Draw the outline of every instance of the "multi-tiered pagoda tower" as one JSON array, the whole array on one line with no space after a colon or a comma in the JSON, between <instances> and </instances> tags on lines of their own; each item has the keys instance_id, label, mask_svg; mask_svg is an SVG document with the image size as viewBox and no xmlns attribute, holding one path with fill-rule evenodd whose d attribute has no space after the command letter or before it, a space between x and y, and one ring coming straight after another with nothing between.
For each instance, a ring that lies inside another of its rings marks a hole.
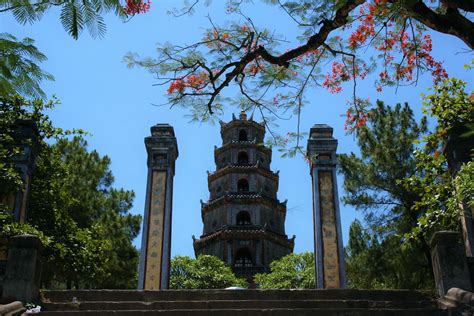
<instances>
[{"instance_id":1,"label":"multi-tiered pagoda tower","mask_svg":"<svg viewBox=\"0 0 474 316\"><path fill-rule=\"evenodd\" d=\"M202 203L202 219L204 224L203 235L198 239L194 239L194 248L196 256L206 254L217 256L233 268L234 272L249 279L256 273L267 271L271 262L293 252L294 238L290 239L285 234L286 202L281 203L277 198L279 175L270 170L271 157L272 151L263 145L265 130L264 125L247 118L243 111L238 118L227 123L221 122L222 147L216 147L214 152L216 167L216 171L208 174L208 185L211 197L207 203Z\"/></svg>"}]
</instances>

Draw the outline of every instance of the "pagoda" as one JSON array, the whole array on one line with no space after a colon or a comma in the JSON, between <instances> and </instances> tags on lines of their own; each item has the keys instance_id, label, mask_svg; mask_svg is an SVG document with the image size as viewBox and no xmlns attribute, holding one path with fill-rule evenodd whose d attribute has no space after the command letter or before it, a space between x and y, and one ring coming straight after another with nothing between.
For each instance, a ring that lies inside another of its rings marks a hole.
<instances>
[{"instance_id":1,"label":"pagoda","mask_svg":"<svg viewBox=\"0 0 474 316\"><path fill-rule=\"evenodd\" d=\"M208 174L208 186L210 193L209 201L205 203L201 201L201 213L204 226L202 235L197 240L193 235L193 244L196 256L204 254L217 256L230 266L238 276L246 277L250 282L256 273L267 272L271 262L293 252L295 235L290 240L285 233L286 202L280 202L277 198L279 178L278 173L273 172L270 168L272 150L264 145L265 125L246 118L246 113L242 111L238 119L234 115L232 121L225 123L221 121L221 127L222 147L215 147L214 152L216 171Z\"/></svg>"}]
</instances>

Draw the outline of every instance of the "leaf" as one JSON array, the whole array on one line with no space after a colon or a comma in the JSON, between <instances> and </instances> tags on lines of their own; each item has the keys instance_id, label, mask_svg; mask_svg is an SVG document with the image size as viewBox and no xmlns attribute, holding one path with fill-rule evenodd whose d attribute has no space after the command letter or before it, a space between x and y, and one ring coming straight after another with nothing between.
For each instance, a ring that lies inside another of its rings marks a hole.
<instances>
[{"instance_id":1,"label":"leaf","mask_svg":"<svg viewBox=\"0 0 474 316\"><path fill-rule=\"evenodd\" d=\"M78 39L78 37L84 26L83 14L77 4L76 0L69 0L62 8L60 18L62 24L64 28L74 39Z\"/></svg>"}]
</instances>

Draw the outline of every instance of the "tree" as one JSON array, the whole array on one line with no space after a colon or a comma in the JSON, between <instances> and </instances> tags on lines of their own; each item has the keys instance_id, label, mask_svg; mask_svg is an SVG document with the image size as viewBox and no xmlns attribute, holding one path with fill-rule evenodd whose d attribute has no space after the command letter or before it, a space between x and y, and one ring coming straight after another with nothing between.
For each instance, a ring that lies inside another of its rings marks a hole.
<instances>
[{"instance_id":1,"label":"tree","mask_svg":"<svg viewBox=\"0 0 474 316\"><path fill-rule=\"evenodd\" d=\"M409 222L411 228L417 221L417 214L410 211L417 198L411 190L400 187L397 181L416 174L416 160L413 154L416 141L427 132L426 118L422 118L419 123L415 121L412 111L406 103L403 107L398 103L393 109L381 101L377 101L377 108L370 112L367 119L367 126L362 126L354 132L360 149L360 158L353 153L339 155L340 165L340 171L344 176L344 189L346 193L343 197L343 202L365 212L369 221L391 231L403 229L398 227L397 220L401 223Z\"/></svg>"},{"instance_id":2,"label":"tree","mask_svg":"<svg viewBox=\"0 0 474 316\"><path fill-rule=\"evenodd\" d=\"M54 80L53 76L40 68L38 64L46 60L46 56L39 51L34 45L34 41L30 38L25 38L20 41L12 35L7 33L0 33L0 97L5 98L15 94L19 94L27 97L38 98L45 98L45 95L40 86L41 81L46 80Z\"/></svg>"},{"instance_id":3,"label":"tree","mask_svg":"<svg viewBox=\"0 0 474 316\"><path fill-rule=\"evenodd\" d=\"M39 236L45 247L45 261L42 283L48 287L105 288L135 288L137 279L138 252L132 244L133 239L137 237L142 217L128 213L133 204L134 192L113 188L113 176L110 170L110 159L106 156L102 157L95 151L89 151L81 130L64 131L55 127L44 111L54 107L56 102L52 101L46 103L41 100L30 101L18 96L1 99L0 106L0 195L6 195L21 189L23 184L12 162L14 155L21 154L23 147L15 137L15 122L19 119L32 119L38 129L38 139L41 148L37 159L36 170L31 185L31 194L26 224L15 223L10 215L0 208L0 236L5 237L27 233L32 233ZM71 134L77 134L72 139L66 138Z\"/></svg>"},{"instance_id":4,"label":"tree","mask_svg":"<svg viewBox=\"0 0 474 316\"><path fill-rule=\"evenodd\" d=\"M362 227L360 221L356 220L351 223L349 234L349 241L345 251L347 282L349 288L360 288L364 289L379 288L387 287L382 278L386 275L387 269L386 265L382 258L383 256L383 250L376 238L372 238L368 231Z\"/></svg>"},{"instance_id":5,"label":"tree","mask_svg":"<svg viewBox=\"0 0 474 316\"><path fill-rule=\"evenodd\" d=\"M72 140L60 139L54 144L43 148L39 158L35 178L32 183L28 222L36 228L52 239L52 246L47 248L45 254L46 262L42 282L49 287L104 288L135 288L137 279L136 268L138 261L138 252L132 244L133 239L138 235L141 219L140 215L132 215L128 213L133 204L134 192L112 188L113 178L110 168L110 159L106 156L102 157L95 151L87 152L87 143L83 138L76 136Z\"/></svg>"},{"instance_id":6,"label":"tree","mask_svg":"<svg viewBox=\"0 0 474 316\"><path fill-rule=\"evenodd\" d=\"M21 153L23 146L15 137L15 124L17 120L33 120L38 130L39 136L41 139L57 137L68 133L54 127L48 116L43 113L48 109L51 109L57 103L54 101L45 102L41 100L28 101L20 96L12 96L10 97L0 97L0 191L0 196L4 196L13 191L19 190L22 184L17 171L13 163L13 157ZM4 210L0 204L0 211Z\"/></svg>"},{"instance_id":7,"label":"tree","mask_svg":"<svg viewBox=\"0 0 474 316\"><path fill-rule=\"evenodd\" d=\"M193 117L197 120L212 119L215 112L221 113L225 102L259 112L266 121L292 111L299 118L304 102L304 91L310 87L327 87L332 93L341 92L343 82L353 82L352 103L347 112L349 127L363 124L366 119L367 101L357 96L356 89L357 82L378 69L377 89L381 90L385 86L415 84L420 73L431 72L436 82L447 77L442 65L431 56L432 44L430 35L426 33L428 28L458 37L470 48L474 48L473 22L463 12L472 12L474 8L473 0L459 1L442 0L436 3L422 0L405 1L399 0L326 0L266 1L285 11L301 30L300 43L297 47L288 48L284 37L278 37L273 30L261 29L241 11L243 1L231 1L227 5L228 13L246 19L244 23L233 22L221 27L212 23L201 39L192 44L178 45L167 44L159 45L157 58L144 58L132 53L125 56L125 61L131 66L142 66L158 77L158 85L168 85L168 100L171 105L180 105L191 108ZM223 92L233 85L241 97L228 97ZM185 10L190 12L199 1L195 1ZM331 69L326 72L323 67L328 63L332 63ZM296 138L297 149L302 150Z\"/></svg>"},{"instance_id":8,"label":"tree","mask_svg":"<svg viewBox=\"0 0 474 316\"><path fill-rule=\"evenodd\" d=\"M406 178L422 176L417 169L418 158L412 154L415 150L415 142L427 133L426 118L422 118L420 122L416 121L409 106L397 104L393 109L378 100L377 107L368 113L367 125L359 127L355 132L360 151L360 158L353 153L339 155L340 171L344 176L344 191L343 202L363 211L368 229L362 229L359 222L352 223L348 252L348 272L352 277L353 286L372 287L413 288L429 288L432 284L431 260L430 249L426 238L421 238L407 245L405 237L418 225L419 220L426 210L413 208L420 201L415 188L401 185L400 181ZM455 222L445 222L445 228L456 227ZM361 244L357 246L357 238ZM372 262L380 262L373 266Z\"/></svg>"},{"instance_id":9,"label":"tree","mask_svg":"<svg viewBox=\"0 0 474 316\"><path fill-rule=\"evenodd\" d=\"M47 0L32 1L26 0L0 0L0 13L11 12L16 20L22 24L38 22L51 7L61 7L60 21L64 28L74 39L78 39L82 31L86 27L92 37L103 37L106 31L103 15L112 12L124 20L128 19L134 15L147 12L150 7L151 0L126 0L123 8L120 0L87 0L83 1ZM30 38L19 40L10 33L0 33L0 97L9 97L17 94L31 98L46 98L44 92L40 86L42 80L54 80L53 76L40 68L38 64L48 59L34 45L34 40Z\"/></svg>"},{"instance_id":10,"label":"tree","mask_svg":"<svg viewBox=\"0 0 474 316\"><path fill-rule=\"evenodd\" d=\"M346 268L348 287L353 288L371 289L384 288L392 289L396 288L403 289L409 288L428 289L432 289L434 284L430 269L427 265L425 256L419 250L419 245L403 245L403 240L395 234L382 234L370 228L364 228L357 219L350 225L349 243L346 249Z\"/></svg>"},{"instance_id":11,"label":"tree","mask_svg":"<svg viewBox=\"0 0 474 316\"><path fill-rule=\"evenodd\" d=\"M221 289L232 286L239 286L246 287L247 285L244 279L236 277L231 268L225 265L225 263L215 256L206 255L202 255L194 259L187 256L177 256L171 259L170 282L170 289Z\"/></svg>"},{"instance_id":12,"label":"tree","mask_svg":"<svg viewBox=\"0 0 474 316\"><path fill-rule=\"evenodd\" d=\"M474 204L474 170L472 146L474 139L474 102L473 93L466 92L466 83L456 78L452 78L430 88L431 94L423 95L425 107L424 111L435 117L438 123L436 129L424 138L425 146L415 151L417 175L413 175L400 181L400 185L409 190L418 198L413 208L414 213L423 210L422 215L418 220L417 224L406 237L415 240L430 238L434 232L443 228L453 226L459 221L461 204L466 203L465 208L472 208ZM466 148L471 150L470 154L471 162L457 161L459 169L454 178L448 167L447 161L445 156L446 150L445 146L448 140L457 138L465 143Z\"/></svg>"},{"instance_id":13,"label":"tree","mask_svg":"<svg viewBox=\"0 0 474 316\"><path fill-rule=\"evenodd\" d=\"M271 272L258 274L254 278L255 282L263 289L315 289L315 267L314 254L310 252L305 252L300 254L290 254L280 259L273 261L270 265Z\"/></svg>"},{"instance_id":14,"label":"tree","mask_svg":"<svg viewBox=\"0 0 474 316\"><path fill-rule=\"evenodd\" d=\"M56 0L42 0L38 1L18 0L0 0L0 13L5 12L11 12L16 20L22 24L38 22L48 10L54 7L61 7L60 21L63 27L74 39L78 39L81 32L86 27L92 37L102 37L106 31L106 27L103 16L108 13L111 12L125 20L133 15L147 12L150 7L151 1L147 0L126 0L124 8L119 0L103 0L93 1L89 0L78 2L74 1Z\"/></svg>"},{"instance_id":15,"label":"tree","mask_svg":"<svg viewBox=\"0 0 474 316\"><path fill-rule=\"evenodd\" d=\"M363 228L360 222L356 221L351 225L349 245L346 249L347 255L347 271L350 286L370 288L429 288L433 286L429 251L426 243L436 231L445 229L458 230L460 211L459 206L463 201L467 201L467 207L472 207L474 198L473 188L474 178L474 170L472 162L461 164L454 180L442 151L447 140L451 137L456 136L466 140L466 144L472 139L474 122L474 105L472 95L465 91L466 83L454 78L435 85L431 90L432 94L424 95L425 113L434 116L438 123L434 131L428 134L423 120L417 125L409 108L402 114L398 105L393 112L380 103L377 110L369 113L368 125L356 131L362 158L353 155L341 155L341 172L346 176L344 184L347 194L344 198L345 202L365 211L368 228ZM421 140L427 143L422 147L415 147ZM460 131L464 132L460 135L456 135Z\"/></svg>"}]
</instances>

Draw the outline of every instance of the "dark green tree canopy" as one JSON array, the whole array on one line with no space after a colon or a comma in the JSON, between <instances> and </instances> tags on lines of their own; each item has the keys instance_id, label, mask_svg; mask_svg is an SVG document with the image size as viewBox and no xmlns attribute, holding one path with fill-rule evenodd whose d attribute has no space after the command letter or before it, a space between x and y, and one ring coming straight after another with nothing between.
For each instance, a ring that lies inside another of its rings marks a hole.
<instances>
[{"instance_id":1,"label":"dark green tree canopy","mask_svg":"<svg viewBox=\"0 0 474 316\"><path fill-rule=\"evenodd\" d=\"M422 248L419 244L415 243L407 247L403 247L401 238L395 234L380 233L369 228L365 228L357 219L350 226L349 244L346 248L346 274L349 288L370 289L433 289L434 283L430 267Z\"/></svg>"},{"instance_id":2,"label":"dark green tree canopy","mask_svg":"<svg viewBox=\"0 0 474 316\"><path fill-rule=\"evenodd\" d=\"M106 156L102 157L95 151L88 151L85 139L76 136L70 140L64 138L44 148L38 160L37 170L32 186L28 222L53 240L52 245L47 249L45 269L42 282L49 287L104 288L136 288L137 277L138 252L132 243L137 236L140 228L141 216L128 213L133 204L134 192L112 188L113 178L110 168L110 159Z\"/></svg>"},{"instance_id":3,"label":"dark green tree canopy","mask_svg":"<svg viewBox=\"0 0 474 316\"><path fill-rule=\"evenodd\" d=\"M233 286L247 287L247 283L244 279L236 277L231 268L225 265L225 263L215 256L206 255L202 255L194 259L187 256L179 256L173 257L171 261L170 280L170 289L222 289Z\"/></svg>"},{"instance_id":4,"label":"dark green tree canopy","mask_svg":"<svg viewBox=\"0 0 474 316\"><path fill-rule=\"evenodd\" d=\"M34 122L39 134L41 143L43 139L59 137L59 136L70 133L54 127L48 116L44 112L49 109L53 108L56 102L54 101L45 102L40 100L29 101L20 96L4 97L0 96L0 195L4 195L12 190L17 190L22 184L12 160L15 155L21 154L24 144L19 143L15 138L16 128L16 122L19 120L30 120Z\"/></svg>"},{"instance_id":5,"label":"dark green tree canopy","mask_svg":"<svg viewBox=\"0 0 474 316\"><path fill-rule=\"evenodd\" d=\"M132 243L139 233L141 217L130 213L134 197L134 192L112 187L114 179L110 167L110 158L101 155L95 150L89 151L82 130L64 131L55 127L44 112L54 106L54 102L46 103L40 100L28 101L21 97L1 98L0 109L0 196L13 193L22 188L22 182L12 161L12 157L23 150L22 144L18 144L15 138L15 123L17 119L31 119L38 128L38 140L41 145L31 186L31 193L26 224L14 223L12 217L0 210L0 236L6 237L19 234L30 233L38 234L45 245L42 285L52 288L135 288L137 281L138 252ZM76 133L74 137L68 135Z\"/></svg>"},{"instance_id":6,"label":"dark green tree canopy","mask_svg":"<svg viewBox=\"0 0 474 316\"><path fill-rule=\"evenodd\" d=\"M315 289L315 266L314 255L311 251L298 254L290 254L278 260L273 261L270 265L270 273L265 273L257 274L254 279L256 284L261 288L266 289Z\"/></svg>"},{"instance_id":7,"label":"dark green tree canopy","mask_svg":"<svg viewBox=\"0 0 474 316\"><path fill-rule=\"evenodd\" d=\"M456 198L458 192L472 177L472 167L461 168L461 176L453 180L449 172L443 155L438 152L446 132L446 123L442 115L438 115L438 126L433 133L428 133L425 117L418 123L408 105L391 108L378 100L376 108L369 112L366 125L356 129L355 133L360 151L360 156L353 153L339 155L340 171L344 176L344 190L343 202L363 211L365 218L364 225L358 221L353 222L350 229L349 244L346 249L346 256L348 280L351 287L368 288L420 288L429 289L433 287L433 281L430 249L427 242L433 232L442 229L456 230L458 226L460 198ZM434 113L444 113L450 118L454 117L453 109L458 109L460 118L470 117L468 97L457 80L453 79L444 82L432 89L437 93L426 98L428 107ZM422 141L427 141L428 146L417 145ZM457 182L462 184L457 190L453 184Z\"/></svg>"},{"instance_id":8,"label":"dark green tree canopy","mask_svg":"<svg viewBox=\"0 0 474 316\"><path fill-rule=\"evenodd\" d=\"M367 123L354 131L360 151L360 157L354 153L339 155L340 167L339 172L344 175L344 191L343 202L364 212L366 228L358 221L351 224L349 244L346 249L348 281L351 287L372 288L428 288L432 286L431 260L429 248L425 238L404 246L404 236L417 226L418 218L423 215L422 210L416 211L412 209L419 197L410 189L400 184L400 180L413 176L419 176L416 166L417 160L413 153L415 149L415 142L427 133L426 117L416 122L413 113L408 104L391 107L386 105L381 101L377 101L377 106L368 114Z\"/></svg>"},{"instance_id":9,"label":"dark green tree canopy","mask_svg":"<svg viewBox=\"0 0 474 316\"><path fill-rule=\"evenodd\" d=\"M416 174L416 160L413 154L415 147L415 142L421 138L427 131L426 118L422 118L419 123L414 119L414 115L408 104L402 105L398 104L393 108L387 106L381 101L377 101L377 106L369 113L367 125L361 127L355 131L357 142L360 149L360 158L354 153L339 155L340 167L340 173L344 175L344 188L345 194L342 198L343 202L353 206L357 209L364 211L369 221L381 227L391 227L396 230L396 220L405 217L414 224L417 218L416 214L412 214L410 210L417 198L410 190L403 187L397 181Z\"/></svg>"}]
</instances>

